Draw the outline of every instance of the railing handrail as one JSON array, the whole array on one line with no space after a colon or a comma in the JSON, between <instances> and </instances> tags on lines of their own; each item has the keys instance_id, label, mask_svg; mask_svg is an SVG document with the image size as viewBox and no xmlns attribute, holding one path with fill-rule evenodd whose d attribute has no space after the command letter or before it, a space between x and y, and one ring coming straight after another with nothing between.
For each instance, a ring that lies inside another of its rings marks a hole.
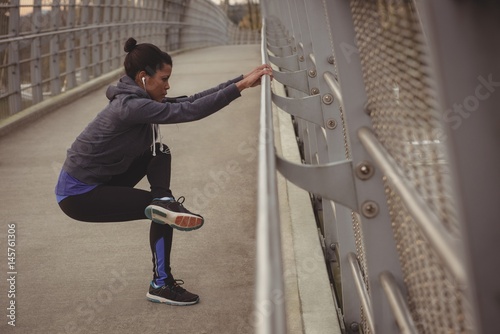
<instances>
[{"instance_id":1,"label":"railing handrail","mask_svg":"<svg viewBox=\"0 0 500 334\"><path fill-rule=\"evenodd\" d=\"M202 26L194 24L177 21L162 21L158 20L156 21L138 21L121 23L101 24L91 24L83 26L77 27L65 28L56 30L52 30L33 34L20 34L19 36L11 37L0 39L0 44L8 43L13 42L17 42L43 37L58 35L89 30L112 28L116 28L125 26L146 24L151 25L153 24L165 26L169 26L173 25L178 26L186 26L199 27L204 29L211 28L208 26Z\"/></svg>"},{"instance_id":2,"label":"railing handrail","mask_svg":"<svg viewBox=\"0 0 500 334\"><path fill-rule=\"evenodd\" d=\"M271 91L270 80L269 76L263 76L261 86L261 99L259 145L258 186L258 206L256 246L257 250L256 265L256 291L255 302L256 312L260 312L265 306L268 314L261 314L264 318L256 324L256 332L260 334L286 334L285 306L283 301L284 291L281 249L281 244L279 210L276 177L276 163L275 159L273 123L271 109ZM263 63L268 63L265 21L262 26L261 53Z\"/></svg>"}]
</instances>

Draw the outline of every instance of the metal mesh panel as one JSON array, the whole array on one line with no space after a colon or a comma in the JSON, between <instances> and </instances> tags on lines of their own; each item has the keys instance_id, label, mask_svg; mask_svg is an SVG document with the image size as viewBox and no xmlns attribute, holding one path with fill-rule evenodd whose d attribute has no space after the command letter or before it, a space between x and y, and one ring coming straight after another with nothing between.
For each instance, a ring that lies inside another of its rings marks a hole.
<instances>
[{"instance_id":1,"label":"metal mesh panel","mask_svg":"<svg viewBox=\"0 0 500 334\"><path fill-rule=\"evenodd\" d=\"M351 6L367 95L369 108L375 134L391 155L420 196L425 199L428 205L449 232L459 237L457 218L453 210L454 205L447 165L447 158L443 142L445 138L440 123L440 113L436 108L426 55L424 37L412 2L400 0L386 1L351 0ZM387 198L404 277L409 293L409 302L414 319L422 333L462 333L469 328L464 305L464 298L453 278L447 274L398 197L391 188L387 186Z\"/></svg>"},{"instance_id":2,"label":"metal mesh panel","mask_svg":"<svg viewBox=\"0 0 500 334\"><path fill-rule=\"evenodd\" d=\"M367 292L370 294L369 277L368 269L367 265L365 248L364 243L363 231L361 225L360 217L354 212L352 212L351 215L355 240L357 258L362 270L363 277ZM365 315L365 310L361 306L361 323L364 334L372 333L367 323Z\"/></svg>"},{"instance_id":3,"label":"metal mesh panel","mask_svg":"<svg viewBox=\"0 0 500 334\"><path fill-rule=\"evenodd\" d=\"M351 214L353 226L355 241L357 256L359 262L361 267L367 289L369 292L369 286L367 276L368 278L368 271L365 254L366 254L363 239L364 241L363 234L359 217L354 211Z\"/></svg>"},{"instance_id":4,"label":"metal mesh panel","mask_svg":"<svg viewBox=\"0 0 500 334\"><path fill-rule=\"evenodd\" d=\"M431 80L427 74L429 69L426 59L423 35L412 4L407 1L391 1L389 5L382 1L353 0L351 3L365 82L374 130L380 140L430 207L438 216L446 228L453 233L457 233L457 219L454 213L449 178L446 163L446 153L443 148L444 133L440 125L441 114L436 110Z\"/></svg>"},{"instance_id":5,"label":"metal mesh panel","mask_svg":"<svg viewBox=\"0 0 500 334\"><path fill-rule=\"evenodd\" d=\"M453 277L445 270L432 250L427 244L424 238L412 219L407 213L405 208L399 197L387 184L386 189L395 238L398 243L398 248L402 265L402 269L409 296L409 307L420 334L421 333L474 333L470 310L467 300L462 291L458 289Z\"/></svg>"}]
</instances>

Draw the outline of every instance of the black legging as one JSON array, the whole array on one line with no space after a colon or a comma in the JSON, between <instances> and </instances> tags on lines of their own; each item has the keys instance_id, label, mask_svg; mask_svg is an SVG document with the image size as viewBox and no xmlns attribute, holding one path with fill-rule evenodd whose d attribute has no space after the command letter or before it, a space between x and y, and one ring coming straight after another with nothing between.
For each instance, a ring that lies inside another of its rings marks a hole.
<instances>
[{"instance_id":1,"label":"black legging","mask_svg":"<svg viewBox=\"0 0 500 334\"><path fill-rule=\"evenodd\" d=\"M172 193L170 189L171 167L171 156L168 147L164 145L156 144L156 156L152 156L152 151L148 149L136 159L125 173L114 176L109 182L98 186L89 192L80 195L70 196L61 201L59 205L64 213L73 219L86 222L118 222L145 219L144 209L150 204L153 198L172 197ZM170 273L170 257L173 233L173 229L168 225L163 225L152 222L150 229L150 243L153 261L154 282L160 286L173 279ZM151 188L150 192L133 187L146 175Z\"/></svg>"}]
</instances>

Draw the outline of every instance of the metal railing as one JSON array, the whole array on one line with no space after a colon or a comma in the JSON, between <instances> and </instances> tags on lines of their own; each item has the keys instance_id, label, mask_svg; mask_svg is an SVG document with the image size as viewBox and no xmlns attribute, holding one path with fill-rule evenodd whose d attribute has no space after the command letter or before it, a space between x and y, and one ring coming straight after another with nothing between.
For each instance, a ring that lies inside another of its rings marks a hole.
<instances>
[{"instance_id":1,"label":"metal railing","mask_svg":"<svg viewBox=\"0 0 500 334\"><path fill-rule=\"evenodd\" d=\"M338 299L340 319L348 333L494 333L499 330L494 315L499 309L490 294L500 289L494 256L500 249L492 234L498 237L500 229L497 225L500 178L492 179L494 172L489 159L499 162L497 151L498 132L492 124L499 124L497 109L500 99L497 89L500 74L497 59L500 55L500 42L488 37L488 31L499 25L495 17L500 11L500 5L492 2L459 3L451 0L433 1L299 0L261 1L265 22L262 42L267 54L264 58L276 66L275 79L285 86L286 96L274 92L263 94L263 107L271 114L269 100L292 117L303 164L294 164L276 155L276 169L289 180L309 192L318 218L316 223L322 235L326 263L333 279L334 298ZM271 317L263 328L271 328L284 319ZM265 282L268 288L282 280L282 275L274 271L273 282ZM269 259L274 263L280 259L268 252ZM279 223L274 217L268 221L269 227ZM482 173L483 168L493 174Z\"/></svg>"},{"instance_id":2,"label":"metal railing","mask_svg":"<svg viewBox=\"0 0 500 334\"><path fill-rule=\"evenodd\" d=\"M276 293L283 295L284 291L282 257L281 252L279 208L276 175L276 165L275 158L273 120L270 112L271 104L270 93L271 95L270 79L267 75L262 78L259 142L258 189L258 206L256 246L257 251L256 264L256 289L255 304L257 309L266 308L268 317L266 321L257 322L255 328L258 333L275 334L286 333L285 310L284 303L276 303ZM262 47L261 54L263 63L269 63L266 47L265 27L262 36Z\"/></svg>"},{"instance_id":3,"label":"metal railing","mask_svg":"<svg viewBox=\"0 0 500 334\"><path fill-rule=\"evenodd\" d=\"M0 120L101 76L121 68L124 56L123 45L127 38L133 37L139 42L150 42L167 51L230 44L257 43L256 32L246 32L230 22L226 15L217 5L207 0L194 0L190 1L176 0L80 0L15 0L0 2Z\"/></svg>"}]
</instances>

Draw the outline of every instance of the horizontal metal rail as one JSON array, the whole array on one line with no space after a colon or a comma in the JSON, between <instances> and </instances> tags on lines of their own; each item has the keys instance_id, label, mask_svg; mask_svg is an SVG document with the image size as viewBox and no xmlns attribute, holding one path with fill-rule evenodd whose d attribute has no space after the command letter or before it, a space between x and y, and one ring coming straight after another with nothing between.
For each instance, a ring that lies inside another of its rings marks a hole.
<instances>
[{"instance_id":1,"label":"horizontal metal rail","mask_svg":"<svg viewBox=\"0 0 500 334\"><path fill-rule=\"evenodd\" d=\"M332 92L334 96L334 100L335 98L341 106L343 105L343 101L341 92L340 87L338 82L334 76L331 72L325 72L323 76L325 80L325 81Z\"/></svg>"},{"instance_id":2,"label":"horizontal metal rail","mask_svg":"<svg viewBox=\"0 0 500 334\"><path fill-rule=\"evenodd\" d=\"M57 31L48 31L43 33L23 35L16 37L12 37L0 40L0 51L2 48L8 48L10 43L17 42L25 42L30 43L32 40L45 37L51 37L74 33L82 33L86 31L96 31L100 33L105 31L116 30L125 27L147 25L149 26L154 25L165 28L174 27L189 27L210 36L219 36L220 30L214 27L206 26L200 26L196 24L173 21L136 21L138 22L91 25L80 27L56 30ZM0 99L5 98L18 93L17 91L0 92ZM121 58L121 56L108 59L104 59L88 64L90 66L99 65L115 58ZM67 71L59 73L59 76L63 76L69 73L83 69L85 67L76 67ZM20 65L34 61L36 58L31 57L18 61L19 66ZM43 84L51 82L56 77L47 77L37 84ZM0 69L7 68L13 64L11 61L0 65ZM33 83L19 90L21 91L28 90L35 86ZM78 51L85 48L83 45L72 49L72 52ZM52 54L50 53L40 55L40 58L48 57ZM91 45L94 46L102 46L103 43ZM60 52L65 52L69 50L61 49Z\"/></svg>"},{"instance_id":3,"label":"horizontal metal rail","mask_svg":"<svg viewBox=\"0 0 500 334\"><path fill-rule=\"evenodd\" d=\"M389 304L397 322L402 334L419 334L416 328L404 298L399 288L393 275L389 272L385 272L380 275L380 281L383 288L386 294Z\"/></svg>"},{"instance_id":4,"label":"horizontal metal rail","mask_svg":"<svg viewBox=\"0 0 500 334\"><path fill-rule=\"evenodd\" d=\"M256 326L256 333L263 334L286 334L286 327L285 306L283 300L277 300L276 295L284 296L284 291L281 246L279 209L276 176L276 162L274 146L274 136L271 106L271 89L269 76L262 76L259 145L258 190L257 243L256 286L255 306L257 312L261 312L262 307L266 307L267 311L260 322ZM268 63L266 44L265 22L262 31L262 40L261 53L263 63Z\"/></svg>"},{"instance_id":5,"label":"horizontal metal rail","mask_svg":"<svg viewBox=\"0 0 500 334\"><path fill-rule=\"evenodd\" d=\"M357 293L363 307L367 323L370 328L372 333L376 332L375 331L375 324L372 307L371 301L366 288L356 255L353 253L348 253L347 257L353 276Z\"/></svg>"},{"instance_id":6,"label":"horizontal metal rail","mask_svg":"<svg viewBox=\"0 0 500 334\"><path fill-rule=\"evenodd\" d=\"M0 39L0 45L13 42L25 41L30 40L35 38L46 37L52 37L58 35L62 35L70 33L80 32L92 30L104 30L108 28L112 28L129 27L132 25L150 25L164 26L166 27L173 26L196 27L202 29L206 29L211 27L207 26L202 26L195 24L190 24L181 22L167 21L134 21L136 22L116 23L110 24L88 25L79 27L63 29L52 31L48 31L40 33L23 35L19 36Z\"/></svg>"},{"instance_id":7,"label":"horizontal metal rail","mask_svg":"<svg viewBox=\"0 0 500 334\"><path fill-rule=\"evenodd\" d=\"M314 54L312 53L311 52L308 56L313 65L316 66L316 58Z\"/></svg>"}]
</instances>

